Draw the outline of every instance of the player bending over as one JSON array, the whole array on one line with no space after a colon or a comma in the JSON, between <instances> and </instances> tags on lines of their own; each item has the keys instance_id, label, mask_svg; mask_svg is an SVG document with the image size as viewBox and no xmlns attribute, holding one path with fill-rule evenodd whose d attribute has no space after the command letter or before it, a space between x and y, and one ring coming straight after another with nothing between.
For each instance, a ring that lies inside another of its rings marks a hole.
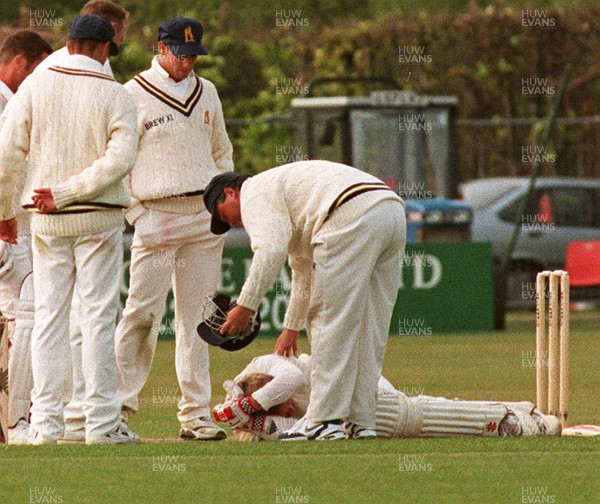
<instances>
[{"instance_id":1,"label":"player bending over","mask_svg":"<svg viewBox=\"0 0 600 504\"><path fill-rule=\"evenodd\" d=\"M327 437L316 431L312 437L322 439L352 439L408 437L506 436L560 435L560 423L556 417L542 414L531 402L506 402L451 400L446 398L425 396L410 397L395 388L383 377L379 378L375 429L348 429L348 424L344 424L344 434ZM227 396L224 403L217 405L213 410L214 418L230 426L239 440L280 439L281 434L286 433L281 439L294 440L294 431L303 431L304 417L310 397L310 355L302 354L297 359L270 354L254 358L237 377L224 383Z\"/></svg>"}]
</instances>

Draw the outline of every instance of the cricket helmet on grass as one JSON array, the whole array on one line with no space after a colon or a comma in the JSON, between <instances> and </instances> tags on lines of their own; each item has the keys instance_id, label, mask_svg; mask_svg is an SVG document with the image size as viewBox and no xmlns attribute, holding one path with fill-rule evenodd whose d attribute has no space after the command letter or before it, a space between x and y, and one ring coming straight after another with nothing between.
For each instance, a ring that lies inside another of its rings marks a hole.
<instances>
[{"instance_id":1,"label":"cricket helmet on grass","mask_svg":"<svg viewBox=\"0 0 600 504\"><path fill-rule=\"evenodd\" d=\"M220 330L227 318L228 313L236 304L228 295L218 294L213 296L208 296L203 303L203 322L197 326L198 335L207 343L214 346L218 346L227 351L235 351L243 348L250 344L256 337L259 333L261 322L260 314L257 310L247 327L242 332L227 336L220 333Z\"/></svg>"}]
</instances>

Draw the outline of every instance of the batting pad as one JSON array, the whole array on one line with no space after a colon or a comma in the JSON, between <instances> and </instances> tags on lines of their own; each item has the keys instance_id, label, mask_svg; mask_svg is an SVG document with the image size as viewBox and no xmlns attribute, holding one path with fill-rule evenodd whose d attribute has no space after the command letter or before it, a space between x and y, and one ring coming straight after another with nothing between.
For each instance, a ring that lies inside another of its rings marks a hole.
<instances>
[{"instance_id":1,"label":"batting pad","mask_svg":"<svg viewBox=\"0 0 600 504\"><path fill-rule=\"evenodd\" d=\"M526 401L516 402L498 401L502 404L506 406L511 410L516 411L520 411L529 415L535 410L536 406L534 403ZM488 401L469 401L471 402L481 404L486 404L488 405L492 402Z\"/></svg>"},{"instance_id":2,"label":"batting pad","mask_svg":"<svg viewBox=\"0 0 600 504\"><path fill-rule=\"evenodd\" d=\"M409 400L419 404L418 408L422 409L423 421L418 437L443 437L466 436L498 436L498 427L508 413L508 409L504 404L484 403L475 401L450 400L443 398L436 398L425 396L418 396Z\"/></svg>"},{"instance_id":3,"label":"batting pad","mask_svg":"<svg viewBox=\"0 0 600 504\"><path fill-rule=\"evenodd\" d=\"M473 401L452 400L427 396L409 397L398 391L394 393L380 391L378 396L376 430L378 437L386 438L399 437L451 437L474 436L498 436L498 427L508 413L508 408L503 404L498 404Z\"/></svg>"},{"instance_id":4,"label":"batting pad","mask_svg":"<svg viewBox=\"0 0 600 504\"><path fill-rule=\"evenodd\" d=\"M9 357L9 427L13 427L21 419L29 420L31 397L31 391L33 387L33 378L31 364L31 341L34 322L34 304L33 275L29 274L25 279L22 286L19 300L17 306L17 315L16 322L9 324L15 326L11 331L11 345Z\"/></svg>"},{"instance_id":5,"label":"batting pad","mask_svg":"<svg viewBox=\"0 0 600 504\"><path fill-rule=\"evenodd\" d=\"M380 387L378 397L376 415L376 425L375 429L378 437L384 438L405 437L414 437L419 434L423 420L422 409L416 404L408 399L406 395L398 391L383 391Z\"/></svg>"}]
</instances>

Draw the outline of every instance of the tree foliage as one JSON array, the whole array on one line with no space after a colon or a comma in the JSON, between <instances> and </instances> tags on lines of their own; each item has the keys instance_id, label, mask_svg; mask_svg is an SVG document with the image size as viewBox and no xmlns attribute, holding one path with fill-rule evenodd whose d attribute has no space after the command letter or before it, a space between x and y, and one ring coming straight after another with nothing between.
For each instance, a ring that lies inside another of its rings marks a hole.
<instances>
[{"instance_id":1,"label":"tree foliage","mask_svg":"<svg viewBox=\"0 0 600 504\"><path fill-rule=\"evenodd\" d=\"M176 5L165 0L121 0L120 4L131 12L129 35L120 56L112 61L116 77L123 83L148 66L156 51L157 27L163 20L180 15L199 18L205 26L205 44L211 54L198 60L197 71L214 82L221 95L226 117L254 119L285 113L295 92L282 91L281 87L302 90L311 78L319 76L391 76L405 89L424 94L455 95L459 97L459 118L542 117L549 111L553 93L527 92L528 79L539 79L544 88L557 90L567 62L575 62L575 70L560 111L559 116L588 116L597 114L600 97L600 6L592 2L566 6L547 6L562 3L531 0L528 5L482 6L483 2L456 0L450 2L398 0L299 0L294 3L238 0L216 1L179 0ZM276 145L289 144L292 138L284 127L264 124L232 129L238 166L249 171L260 170L273 159ZM58 6L50 0L21 1L21 25L26 25L27 9L55 9L66 21L77 12L83 0L65 0ZM491 132L481 132L491 143L502 141L507 149L517 149L516 130L500 128ZM322 89L327 94L363 93L366 88L334 85ZM467 138L462 141L471 156L476 151ZM282 80L294 86L281 86Z\"/></svg>"}]
</instances>

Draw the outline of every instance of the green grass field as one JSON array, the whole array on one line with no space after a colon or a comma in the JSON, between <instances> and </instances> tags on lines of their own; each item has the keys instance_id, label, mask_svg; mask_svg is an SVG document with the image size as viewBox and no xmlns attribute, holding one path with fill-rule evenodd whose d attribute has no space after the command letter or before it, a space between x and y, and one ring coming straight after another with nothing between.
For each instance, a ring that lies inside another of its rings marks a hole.
<instances>
[{"instance_id":1,"label":"green grass field","mask_svg":"<svg viewBox=\"0 0 600 504\"><path fill-rule=\"evenodd\" d=\"M151 378L143 392L140 412L130 423L145 441L142 445L103 447L70 446L42 447L0 447L0 504L44 502L77 503L212 503L220 502L263 503L301 502L306 503L591 503L600 501L600 443L598 439L569 438L453 439L408 439L314 443L239 443L231 441L216 443L186 443L177 441L178 425L176 418L177 384L174 371L173 341L160 341ZM383 374L408 395L424 394L471 399L534 400L533 333L533 312L512 313L506 333L443 335L424 337L391 337ZM599 311L572 315L571 334L571 425L586 423L600 424L600 374ZM275 340L262 340L237 353L211 351L214 404L222 397L221 382L237 373L253 355L271 352ZM309 350L305 339L301 349Z\"/></svg>"}]
</instances>

